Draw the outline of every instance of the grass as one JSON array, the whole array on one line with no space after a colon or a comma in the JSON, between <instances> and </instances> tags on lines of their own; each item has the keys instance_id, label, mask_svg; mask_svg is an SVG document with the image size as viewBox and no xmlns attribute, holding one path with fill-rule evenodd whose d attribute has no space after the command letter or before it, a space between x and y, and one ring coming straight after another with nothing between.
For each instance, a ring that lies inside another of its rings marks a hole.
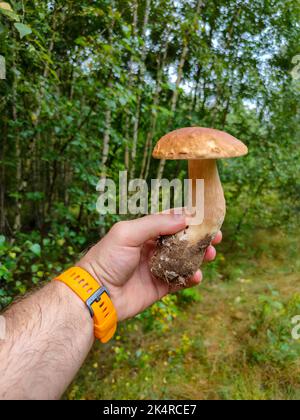
<instances>
[{"instance_id":1,"label":"grass","mask_svg":"<svg viewBox=\"0 0 300 420\"><path fill-rule=\"evenodd\" d=\"M166 303L154 307L140 319L133 320L120 326L116 339L105 347L97 343L65 397L69 399L188 399L245 400L282 399L295 400L300 398L300 341L293 340L291 336L292 325L291 320L293 316L300 315L300 268L299 245L296 238L289 239L282 233L261 231L251 235L246 251L228 250L225 243L215 263L205 267L206 280L200 288L183 296L169 298Z\"/></svg>"}]
</instances>

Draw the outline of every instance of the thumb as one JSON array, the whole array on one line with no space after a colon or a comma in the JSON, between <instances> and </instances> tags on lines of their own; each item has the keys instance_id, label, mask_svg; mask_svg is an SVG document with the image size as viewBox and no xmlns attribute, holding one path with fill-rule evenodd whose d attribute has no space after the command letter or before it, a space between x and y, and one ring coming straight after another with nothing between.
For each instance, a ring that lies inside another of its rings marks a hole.
<instances>
[{"instance_id":1,"label":"thumb","mask_svg":"<svg viewBox=\"0 0 300 420\"><path fill-rule=\"evenodd\" d=\"M117 225L119 227L115 230L118 237L118 242L127 246L140 246L151 239L155 239L159 236L171 235L183 230L186 226L186 219L184 215L172 214L155 214L131 221L122 222Z\"/></svg>"}]
</instances>

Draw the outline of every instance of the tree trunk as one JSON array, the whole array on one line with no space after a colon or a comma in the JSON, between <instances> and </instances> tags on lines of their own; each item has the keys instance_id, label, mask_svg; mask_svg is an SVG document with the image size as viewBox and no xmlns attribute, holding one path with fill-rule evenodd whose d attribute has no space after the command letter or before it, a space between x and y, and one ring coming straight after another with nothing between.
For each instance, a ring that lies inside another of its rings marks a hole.
<instances>
[{"instance_id":1,"label":"tree trunk","mask_svg":"<svg viewBox=\"0 0 300 420\"><path fill-rule=\"evenodd\" d=\"M133 140L131 154L131 164L130 175L130 179L133 179L135 174L136 161L137 147L138 140L139 126L140 112L141 100L141 96L139 95L137 99L136 112L134 120L133 135Z\"/></svg>"},{"instance_id":2,"label":"tree trunk","mask_svg":"<svg viewBox=\"0 0 300 420\"><path fill-rule=\"evenodd\" d=\"M105 128L103 142L103 146L101 162L101 170L103 174L103 176L106 176L106 164L108 159L109 153L110 140L111 120L111 111L112 110L108 109L105 113ZM111 86L111 82L109 85Z\"/></svg>"},{"instance_id":3,"label":"tree trunk","mask_svg":"<svg viewBox=\"0 0 300 420\"><path fill-rule=\"evenodd\" d=\"M242 8L243 7L239 6L236 11L232 18L230 25L228 29L228 38L226 44L226 49L231 51L231 61L232 63L234 58L237 53L237 49L231 50L232 44L232 41L234 33L235 23L238 22L242 12ZM217 117L220 110L220 107L222 103L224 90L227 82L225 78L225 82L222 85L218 84L217 93L216 104L213 112L212 123L214 126L216 123ZM226 103L221 120L221 125L224 126L226 122L230 104L230 98L226 99ZM230 75L229 78L230 81Z\"/></svg>"},{"instance_id":4,"label":"tree trunk","mask_svg":"<svg viewBox=\"0 0 300 420\"><path fill-rule=\"evenodd\" d=\"M19 133L19 129L17 127L15 130L15 150L16 172L16 194L17 194L15 202L16 204L15 208L15 212L14 227L13 226L14 233L18 232L21 229L22 205L21 197L23 184L22 177L22 160L21 145ZM18 88L17 69L16 64L17 44L15 43L13 47L13 62L12 66L13 72L12 97L12 113L13 121L17 124L18 117L17 104L18 94L17 92Z\"/></svg>"},{"instance_id":5,"label":"tree trunk","mask_svg":"<svg viewBox=\"0 0 300 420\"><path fill-rule=\"evenodd\" d=\"M153 139L155 134L157 121L158 116L156 108L160 101L160 94L162 90L161 86L163 78L164 70L165 65L167 57L169 42L169 30L166 34L165 43L162 49L162 53L157 62L157 71L156 86L153 103L154 110L151 115L150 129L148 133L147 138L146 145L144 151L140 177L146 180L148 178L150 167L152 155L152 151Z\"/></svg>"},{"instance_id":6,"label":"tree trunk","mask_svg":"<svg viewBox=\"0 0 300 420\"><path fill-rule=\"evenodd\" d=\"M4 234L5 228L5 165L4 163L5 155L7 140L7 122L6 117L3 123L3 129L1 146L0 153L0 165L1 169L0 174L0 232Z\"/></svg>"},{"instance_id":7,"label":"tree trunk","mask_svg":"<svg viewBox=\"0 0 300 420\"><path fill-rule=\"evenodd\" d=\"M186 60L189 49L187 40L185 40L178 68L177 75L176 83L171 102L171 111L172 115L169 120L168 125L168 129L169 131L173 120L177 105L179 90L180 84L182 80L183 72L183 70ZM160 160L157 172L157 179L161 181L163 174L166 162L167 161L163 159L161 160Z\"/></svg>"},{"instance_id":8,"label":"tree trunk","mask_svg":"<svg viewBox=\"0 0 300 420\"><path fill-rule=\"evenodd\" d=\"M132 163L130 173L130 179L133 179L135 175L136 165L136 159L138 139L140 118L141 109L142 93L142 85L144 82L144 78L146 70L145 68L146 48L146 30L148 26L151 4L151 0L146 0L145 12L143 24L142 33L143 45L141 53L141 61L139 69L139 79L138 94L136 108L136 112L134 120L133 137L133 143L132 148L131 159Z\"/></svg>"},{"instance_id":9,"label":"tree trunk","mask_svg":"<svg viewBox=\"0 0 300 420\"><path fill-rule=\"evenodd\" d=\"M125 128L124 133L126 141L125 151L124 158L125 169L128 171L129 170L130 162L130 156L128 143L129 131L129 116L127 112L126 111L125 124Z\"/></svg>"},{"instance_id":10,"label":"tree trunk","mask_svg":"<svg viewBox=\"0 0 300 420\"><path fill-rule=\"evenodd\" d=\"M124 164L127 171L129 171L130 167L130 157L129 138L130 122L130 118L129 114L126 109L125 114L126 112L125 127L124 134L126 141L125 151L124 158ZM132 32L134 40L135 40L137 35L138 15L138 0L134 0L132 6L133 13L132 24ZM132 86L134 74L133 63L133 59L132 55L131 55L128 66L128 88L129 90Z\"/></svg>"},{"instance_id":11,"label":"tree trunk","mask_svg":"<svg viewBox=\"0 0 300 420\"><path fill-rule=\"evenodd\" d=\"M169 121L168 126L169 131L174 118L177 106L179 92L179 88L182 80L183 74L183 69L186 62L187 57L189 50L189 45L190 31L185 36L183 40L183 48L178 67L176 83L171 102L171 111L172 115ZM161 159L157 171L157 178L158 180L162 179L163 174L166 161ZM195 14L195 19L197 19L203 5L202 0L198 0L196 7Z\"/></svg>"},{"instance_id":12,"label":"tree trunk","mask_svg":"<svg viewBox=\"0 0 300 420\"><path fill-rule=\"evenodd\" d=\"M41 133L38 129L42 108L43 101L46 93L46 82L49 76L50 69L50 65L48 61L46 61L42 76L41 86L36 96L37 107L34 113L33 125L36 132L36 136L33 136L29 155L32 160L31 168L31 173L33 188L36 193L43 188L41 167L40 162ZM44 205L39 202L34 202L33 210L37 227L41 229L44 222L44 216L45 212ZM57 9L55 9L53 13L52 30L52 34L49 45L47 54L50 58L55 46L54 42L57 26Z\"/></svg>"},{"instance_id":13,"label":"tree trunk","mask_svg":"<svg viewBox=\"0 0 300 420\"><path fill-rule=\"evenodd\" d=\"M193 93L192 101L191 101L189 113L190 119L192 119L192 115L194 111L195 112L197 105L197 99L200 86L201 72L202 69L200 65L198 65L196 76L194 92Z\"/></svg>"}]
</instances>

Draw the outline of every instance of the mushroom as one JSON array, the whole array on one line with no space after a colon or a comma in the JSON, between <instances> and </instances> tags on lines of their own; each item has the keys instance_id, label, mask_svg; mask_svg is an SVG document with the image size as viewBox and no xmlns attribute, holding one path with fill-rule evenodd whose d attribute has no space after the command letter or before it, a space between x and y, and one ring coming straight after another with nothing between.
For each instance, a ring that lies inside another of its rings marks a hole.
<instances>
[{"instance_id":1,"label":"mushroom","mask_svg":"<svg viewBox=\"0 0 300 420\"><path fill-rule=\"evenodd\" d=\"M243 143L227 133L218 130L207 128L191 127L176 130L168 134L158 141L153 153L153 158L169 160L181 159L188 160L189 170L189 177L192 181L192 193L193 207L196 203L196 179L204 180L204 219L201 225L191 225L175 235L160 237L153 257L150 266L151 271L154 276L165 281L171 285L185 286L188 279L194 275L202 263L207 249L221 228L225 218L226 210L226 204L217 166L216 159L242 156L248 154L248 149Z\"/></svg>"}]
</instances>

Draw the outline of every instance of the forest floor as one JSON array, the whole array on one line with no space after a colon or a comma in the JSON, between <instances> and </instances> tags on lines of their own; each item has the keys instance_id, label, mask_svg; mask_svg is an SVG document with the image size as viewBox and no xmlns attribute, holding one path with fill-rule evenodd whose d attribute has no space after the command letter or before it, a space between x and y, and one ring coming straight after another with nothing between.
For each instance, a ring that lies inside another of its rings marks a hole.
<instances>
[{"instance_id":1,"label":"forest floor","mask_svg":"<svg viewBox=\"0 0 300 420\"><path fill-rule=\"evenodd\" d=\"M300 399L300 342L292 339L292 318L300 313L300 258L298 238L289 239L281 233L259 232L252 236L246 250L234 254L221 248L218 259L213 265L204 269L208 277L189 299L178 300L178 313L174 313L171 321L167 321L163 310L164 321L160 324L153 324L151 329L145 329L145 321L133 320L123 325L114 341L106 346L96 345L65 397L69 399L246 399ZM162 328L155 327L163 324Z\"/></svg>"}]
</instances>

